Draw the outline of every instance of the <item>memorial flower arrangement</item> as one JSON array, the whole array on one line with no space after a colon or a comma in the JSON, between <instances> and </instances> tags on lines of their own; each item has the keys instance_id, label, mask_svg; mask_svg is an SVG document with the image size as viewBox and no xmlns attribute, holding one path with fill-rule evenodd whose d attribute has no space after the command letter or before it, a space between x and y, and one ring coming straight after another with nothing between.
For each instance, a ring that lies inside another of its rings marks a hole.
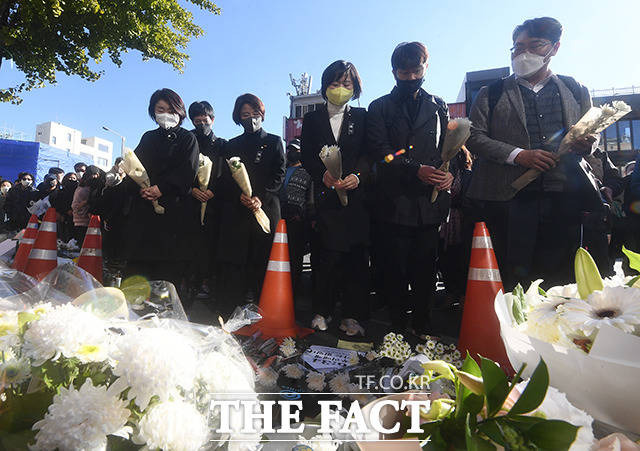
<instances>
[{"instance_id":1,"label":"memorial flower arrangement","mask_svg":"<svg viewBox=\"0 0 640 451\"><path fill-rule=\"evenodd\" d=\"M530 366L542 357L548 365L552 385L566 394L568 400L600 421L625 431L640 433L640 411L636 408L640 401L640 393L633 389L640 378L640 278L617 276L603 279L590 255L583 249L578 249L575 260L575 283L542 290L539 286L542 281L536 281L525 291L519 285L510 293L499 292L495 300L495 311L500 324L500 332L509 360L514 368L526 363ZM633 269L640 270L640 255L623 248ZM607 386L605 397L602 388L603 381L614 381Z\"/></svg>"},{"instance_id":2,"label":"memorial flower arrangement","mask_svg":"<svg viewBox=\"0 0 640 451\"><path fill-rule=\"evenodd\" d=\"M227 162L232 176L234 180L238 185L242 192L248 197L252 197L253 193L249 176L245 166L239 157L231 157ZM270 221L263 209L259 208L253 212L254 215L259 225L265 233L270 233Z\"/></svg>"},{"instance_id":3,"label":"memorial flower arrangement","mask_svg":"<svg viewBox=\"0 0 640 451\"><path fill-rule=\"evenodd\" d=\"M210 408L211 402L233 393L234 399L256 399L252 370L234 338L222 329L151 315L131 322L120 314L109 315L104 312L123 312L111 304L126 301L123 296L110 297L100 288L98 297L80 296L87 302L57 303L41 303L21 309L0 309L0 427L3 446L8 443L21 449L29 447L34 450L75 449L97 450L111 448L120 442L150 449L179 450L212 449L230 439L248 440L246 449L256 449L260 437L250 437L240 432L240 421L236 420L237 434L215 434L220 419Z\"/></svg>"},{"instance_id":4,"label":"memorial flower arrangement","mask_svg":"<svg viewBox=\"0 0 640 451\"><path fill-rule=\"evenodd\" d=\"M640 330L640 285L637 278L623 278L619 276L612 278L602 279L595 263L586 250L579 248L575 260L576 284L553 287L546 291L539 288L541 280L532 283L526 293L519 284L512 293L505 294L506 302L511 305L511 311L519 329L528 335L549 343L561 345L565 347L577 347L588 353L601 327L612 326L628 334L638 334ZM625 249L634 267L640 268L640 255Z\"/></svg>"}]
</instances>

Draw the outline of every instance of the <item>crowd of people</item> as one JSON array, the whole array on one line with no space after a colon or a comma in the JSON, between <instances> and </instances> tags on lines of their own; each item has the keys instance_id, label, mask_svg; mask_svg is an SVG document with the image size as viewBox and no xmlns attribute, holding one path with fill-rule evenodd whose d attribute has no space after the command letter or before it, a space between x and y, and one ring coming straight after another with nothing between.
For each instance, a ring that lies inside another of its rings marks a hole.
<instances>
[{"instance_id":1,"label":"crowd of people","mask_svg":"<svg viewBox=\"0 0 640 451\"><path fill-rule=\"evenodd\" d=\"M432 331L431 314L438 277L453 300L463 298L474 222L487 222L506 290L542 277L546 286L571 282L573 256L579 245L590 250L604 276L610 275L622 244L640 252L640 165L626 166L621 175L593 135L573 142L571 154L559 158L554 154L563 135L592 105L588 90L572 78L551 73L549 63L559 50L562 27L557 20L546 17L526 21L514 29L511 56L514 74L480 90L470 112L472 135L446 172L440 169L442 148L449 120L447 103L422 88L429 63L426 45L415 41L398 45L390 58L396 83L391 92L373 101L367 109L348 105L362 93L362 82L354 64L343 60L335 61L322 72L321 93L327 103L304 116L301 136L283 147L281 138L264 130L265 104L253 93L239 96L231 116L244 132L228 141L214 134L214 110L208 101L193 102L187 110L179 94L165 88L152 93L147 113L159 126L145 133L134 151L150 177L151 187L142 188L123 173L119 160L109 172L79 163L71 174L54 167L36 189L33 174L21 173L15 182L2 181L2 208L12 228L25 227L30 204L47 196L58 213L60 239L74 238L81 244L91 214L101 215L106 265L119 266L123 278L139 274L150 280L168 280L178 287L185 303L196 297L208 298L222 311L258 298L278 220L286 219L294 290L299 295L304 255L311 253L312 328L326 330L333 318L341 317L339 328L350 336L362 334L371 310L370 293L374 292L387 304L393 329L423 335ZM338 145L342 156L342 177L331 176L319 156L324 146ZM245 165L252 187L251 197L244 194L232 176L226 160L238 156ZM196 180L200 153L214 162L208 186L203 190ZM541 176L518 192L510 184L531 167L542 172ZM266 234L253 216L261 208L269 219L271 232ZM165 210L159 215L151 204L156 200ZM206 201L205 221L201 222L201 208ZM187 115L194 129L183 128Z\"/></svg>"}]
</instances>

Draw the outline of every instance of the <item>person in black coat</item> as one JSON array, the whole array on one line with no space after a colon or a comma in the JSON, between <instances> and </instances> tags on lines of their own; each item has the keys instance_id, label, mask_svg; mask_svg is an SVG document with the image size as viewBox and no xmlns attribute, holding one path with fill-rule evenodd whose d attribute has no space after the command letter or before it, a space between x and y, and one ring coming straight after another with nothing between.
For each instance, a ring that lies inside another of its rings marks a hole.
<instances>
[{"instance_id":1,"label":"person in black coat","mask_svg":"<svg viewBox=\"0 0 640 451\"><path fill-rule=\"evenodd\" d=\"M192 272L194 277L192 285L195 290L199 290L196 294L196 298L208 298L210 294L210 287L216 280L216 250L219 238L220 220L221 211L219 197L214 194L222 173L222 169L226 164L223 153L223 147L227 141L215 135L212 128L215 118L213 107L206 101L198 101L191 104L188 111L189 117L195 127L192 131L197 139L200 153L212 160L212 169L208 187L205 191L200 190L198 181L195 180L191 191L192 217L194 234L200 238L194 241L194 253L197 257L193 261L194 268ZM201 221L201 207L203 201L207 203L203 225Z\"/></svg>"},{"instance_id":2,"label":"person in black coat","mask_svg":"<svg viewBox=\"0 0 640 451\"><path fill-rule=\"evenodd\" d=\"M389 303L394 330L403 330L406 326L406 312L411 309L413 331L420 335L429 331L431 302L435 292L438 239L438 228L447 215L451 198L447 192L453 181L452 175L436 169L441 165L441 151L448 120L448 108L443 100L421 89L427 66L428 53L424 44L417 42L400 44L392 54L392 67L396 85L391 93L373 101L368 110L368 138L376 163L376 219L383 230L384 242L383 252L385 285L385 297ZM435 203L430 202L434 188L440 192ZM407 293L408 284L411 284L411 298Z\"/></svg>"},{"instance_id":3,"label":"person in black coat","mask_svg":"<svg viewBox=\"0 0 640 451\"><path fill-rule=\"evenodd\" d=\"M369 219L364 200L364 191L362 186L369 174L366 143L367 118L365 109L352 107L347 104L349 100L358 98L361 92L361 82L355 66L349 62L339 60L328 66L323 73L321 92L327 103L322 107L304 116L301 140L302 162L313 179L316 211L316 244L313 250L314 268L317 272L313 300L314 317L311 326L324 331L333 312L337 296L342 295L342 319L340 328L349 335L364 334L360 321L368 319L369 310L366 304L368 292L368 257ZM337 145L341 150L343 175L342 179L333 179L318 156L324 145ZM348 204L342 207L334 188L344 189L348 194Z\"/></svg>"},{"instance_id":4,"label":"person in black coat","mask_svg":"<svg viewBox=\"0 0 640 451\"><path fill-rule=\"evenodd\" d=\"M221 219L219 240L217 252L220 268L217 300L227 303L220 308L233 307L241 304L253 294L256 300L264 277L275 230L281 216L278 192L283 181L285 172L285 158L281 137L266 132L261 126L265 115L264 103L254 94L244 94L236 99L232 117L235 123L244 127L244 133L228 141L224 148L224 158L239 157L245 166L251 183L253 196L250 198L244 195L232 177L227 164L223 165L222 174L216 194L220 199ZM271 233L267 234L259 226L252 212L261 207L269 219Z\"/></svg>"},{"instance_id":5,"label":"person in black coat","mask_svg":"<svg viewBox=\"0 0 640 451\"><path fill-rule=\"evenodd\" d=\"M27 172L20 172L18 175L18 182L8 191L5 206L5 210L9 219L9 228L19 230L25 228L31 215L27 209L36 201L40 198L40 193L33 188L34 176Z\"/></svg>"},{"instance_id":6,"label":"person in black coat","mask_svg":"<svg viewBox=\"0 0 640 451\"><path fill-rule=\"evenodd\" d=\"M73 236L73 229L74 231L72 209L71 205L75 191L78 186L77 176L75 172L70 172L65 175L61 181L62 188L51 193L50 198L51 206L55 208L57 213L58 233L58 237L64 242L68 242Z\"/></svg>"},{"instance_id":7,"label":"person in black coat","mask_svg":"<svg viewBox=\"0 0 640 451\"><path fill-rule=\"evenodd\" d=\"M191 257L191 249L187 244L190 237L184 224L184 218L188 216L189 195L196 173L198 162L198 146L196 138L192 133L180 126L186 116L185 106L179 95L170 89L164 88L154 92L150 100L148 111L151 118L160 126L156 129L146 132L134 152L146 170L151 182L150 188L142 189L128 176L117 187L125 192L123 233L124 239L124 257L127 261L125 272L126 276L141 275L150 280L165 280L171 282L179 289L185 272L186 263ZM155 213L152 203L156 199L165 210L164 214Z\"/></svg>"}]
</instances>

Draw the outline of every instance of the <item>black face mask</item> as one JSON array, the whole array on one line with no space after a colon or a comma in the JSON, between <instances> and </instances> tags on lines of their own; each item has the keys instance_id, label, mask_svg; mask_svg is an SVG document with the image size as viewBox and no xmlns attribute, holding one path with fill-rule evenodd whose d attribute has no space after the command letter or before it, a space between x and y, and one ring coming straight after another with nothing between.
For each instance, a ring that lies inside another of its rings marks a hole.
<instances>
[{"instance_id":1,"label":"black face mask","mask_svg":"<svg viewBox=\"0 0 640 451\"><path fill-rule=\"evenodd\" d=\"M78 181L71 180L67 180L63 182L63 188L66 189L73 189L77 188L78 184Z\"/></svg>"},{"instance_id":2,"label":"black face mask","mask_svg":"<svg viewBox=\"0 0 640 451\"><path fill-rule=\"evenodd\" d=\"M195 124L196 133L202 136L208 136L212 131L212 125L208 124L197 124L196 126Z\"/></svg>"},{"instance_id":3,"label":"black face mask","mask_svg":"<svg viewBox=\"0 0 640 451\"><path fill-rule=\"evenodd\" d=\"M408 96L413 94L420 89L424 81L424 76L423 78L410 80L396 80L397 84L397 88L402 96Z\"/></svg>"}]
</instances>

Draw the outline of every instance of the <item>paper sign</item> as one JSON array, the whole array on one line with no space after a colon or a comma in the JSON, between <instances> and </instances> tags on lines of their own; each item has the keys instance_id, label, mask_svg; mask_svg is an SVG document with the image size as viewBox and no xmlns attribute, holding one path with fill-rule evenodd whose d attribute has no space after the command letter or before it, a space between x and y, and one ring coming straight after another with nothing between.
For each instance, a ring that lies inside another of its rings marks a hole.
<instances>
[{"instance_id":1,"label":"paper sign","mask_svg":"<svg viewBox=\"0 0 640 451\"><path fill-rule=\"evenodd\" d=\"M349 350L313 345L312 345L303 353L302 357L303 361L312 367L317 371L322 372L329 372L352 366L348 363L352 357L356 352Z\"/></svg>"},{"instance_id":2,"label":"paper sign","mask_svg":"<svg viewBox=\"0 0 640 451\"><path fill-rule=\"evenodd\" d=\"M354 342L342 340L338 340L337 347L341 349L354 350L352 351L367 352L373 350L373 343L358 342Z\"/></svg>"}]
</instances>

